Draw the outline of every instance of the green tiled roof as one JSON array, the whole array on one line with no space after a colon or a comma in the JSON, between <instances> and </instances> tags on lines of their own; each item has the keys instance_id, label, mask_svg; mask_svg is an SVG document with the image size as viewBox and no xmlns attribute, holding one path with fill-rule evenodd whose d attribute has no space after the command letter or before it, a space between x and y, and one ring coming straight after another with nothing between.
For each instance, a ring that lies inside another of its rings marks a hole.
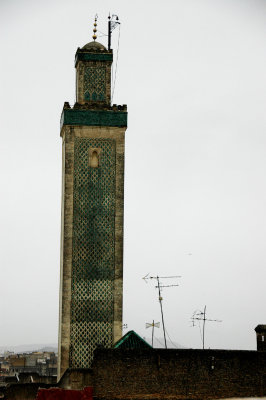
<instances>
[{"instance_id":1,"label":"green tiled roof","mask_svg":"<svg viewBox=\"0 0 266 400\"><path fill-rule=\"evenodd\" d=\"M122 349L151 349L152 347L143 339L133 330L127 332L123 337L114 344L114 348L117 349L117 348Z\"/></svg>"}]
</instances>

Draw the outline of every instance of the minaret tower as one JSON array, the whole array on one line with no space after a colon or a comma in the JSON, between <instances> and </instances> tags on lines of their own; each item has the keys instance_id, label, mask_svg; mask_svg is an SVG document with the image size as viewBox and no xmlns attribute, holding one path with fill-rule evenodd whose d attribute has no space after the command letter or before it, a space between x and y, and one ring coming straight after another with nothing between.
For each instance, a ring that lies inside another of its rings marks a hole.
<instances>
[{"instance_id":1,"label":"minaret tower","mask_svg":"<svg viewBox=\"0 0 266 400\"><path fill-rule=\"evenodd\" d=\"M75 57L76 77L76 103L72 108L65 102L61 118L61 133L63 150L62 207L60 287L59 351L58 358L58 380L67 368L90 368L94 349L98 346L111 347L122 335L123 236L124 168L124 138L127 125L127 106L111 105L111 66L113 58L112 50L108 50L96 40L97 19L95 17L93 41L78 49Z\"/></svg>"}]
</instances>

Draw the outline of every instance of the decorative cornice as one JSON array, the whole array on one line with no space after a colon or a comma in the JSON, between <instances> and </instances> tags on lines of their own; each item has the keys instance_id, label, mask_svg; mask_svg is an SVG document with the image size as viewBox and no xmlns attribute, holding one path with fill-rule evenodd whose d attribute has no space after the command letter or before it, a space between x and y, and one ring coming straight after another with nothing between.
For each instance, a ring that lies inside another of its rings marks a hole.
<instances>
[{"instance_id":1,"label":"decorative cornice","mask_svg":"<svg viewBox=\"0 0 266 400\"><path fill-rule=\"evenodd\" d=\"M80 125L91 126L100 126L123 127L127 127L127 112L123 111L119 111L107 110L109 111L101 110L81 110L64 108L62 112L60 126L61 130L64 125L72 125L76 126Z\"/></svg>"},{"instance_id":2,"label":"decorative cornice","mask_svg":"<svg viewBox=\"0 0 266 400\"><path fill-rule=\"evenodd\" d=\"M86 52L88 53L77 51L75 58L75 64L79 61L108 61L112 62L113 60L113 54L111 53L92 53Z\"/></svg>"}]
</instances>

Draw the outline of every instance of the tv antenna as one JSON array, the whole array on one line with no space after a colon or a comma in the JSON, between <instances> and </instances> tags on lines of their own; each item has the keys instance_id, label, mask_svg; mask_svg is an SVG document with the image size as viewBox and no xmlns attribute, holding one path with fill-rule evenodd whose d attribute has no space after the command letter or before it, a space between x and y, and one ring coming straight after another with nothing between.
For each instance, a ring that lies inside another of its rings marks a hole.
<instances>
[{"instance_id":1,"label":"tv antenna","mask_svg":"<svg viewBox=\"0 0 266 400\"><path fill-rule=\"evenodd\" d=\"M206 316L206 304L204 307L204 311L197 310L195 311L194 312L191 318L193 328L195 325L195 321L203 321L202 339L203 349L205 349L205 325L206 321L211 322L222 322L222 320L211 319L207 319ZM200 325L200 322L199 323Z\"/></svg>"},{"instance_id":2,"label":"tv antenna","mask_svg":"<svg viewBox=\"0 0 266 400\"><path fill-rule=\"evenodd\" d=\"M154 331L154 327L155 327L159 328L160 326L160 322L156 322L155 324L154 319L152 323L146 323L146 329L152 327L152 348L153 346Z\"/></svg>"},{"instance_id":3,"label":"tv antenna","mask_svg":"<svg viewBox=\"0 0 266 400\"><path fill-rule=\"evenodd\" d=\"M108 52L111 48L111 36L114 29L119 25L120 25L119 18L118 16L114 14L110 15L110 13L109 12L108 21Z\"/></svg>"},{"instance_id":4,"label":"tv antenna","mask_svg":"<svg viewBox=\"0 0 266 400\"><path fill-rule=\"evenodd\" d=\"M162 323L164 335L165 348L167 349L166 336L163 312L162 301L163 299L161 295L161 292L163 288L167 288L172 287L179 286L178 284L162 285L160 281L160 279L174 279L182 277L180 276L165 276L161 277L157 276L149 276L149 273L142 279L146 282L146 284L149 279L153 279L157 280L157 285L154 287L158 289L158 298L159 300L161 313Z\"/></svg>"}]
</instances>

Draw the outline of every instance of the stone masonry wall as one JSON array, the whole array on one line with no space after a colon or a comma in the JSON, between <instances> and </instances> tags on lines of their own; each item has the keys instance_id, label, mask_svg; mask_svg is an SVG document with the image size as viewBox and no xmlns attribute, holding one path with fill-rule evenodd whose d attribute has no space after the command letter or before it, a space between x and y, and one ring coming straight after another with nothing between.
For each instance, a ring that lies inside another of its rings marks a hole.
<instances>
[{"instance_id":1,"label":"stone masonry wall","mask_svg":"<svg viewBox=\"0 0 266 400\"><path fill-rule=\"evenodd\" d=\"M93 367L93 375L94 397L101 399L169 399L212 399L236 397L266 396L266 353L253 351L207 350L194 350L190 349L168 350L160 349L140 351L128 351L100 349L95 352Z\"/></svg>"},{"instance_id":2,"label":"stone masonry wall","mask_svg":"<svg viewBox=\"0 0 266 400\"><path fill-rule=\"evenodd\" d=\"M124 188L123 184L124 176L124 145L125 127L93 126L64 126L61 132L63 143L63 173L62 206L61 250L60 303L59 342L58 367L58 380L62 376L64 372L70 365L71 312L71 297L73 238L73 215L74 161L74 145L75 139L103 139L114 140L116 145L115 164L115 220L114 233L115 247L114 276L113 283L114 287L113 294L114 298L113 303L113 342L115 342L122 336L122 294L123 272L123 212ZM87 334L83 337L87 340ZM89 152L88 154L88 163L89 161Z\"/></svg>"}]
</instances>

